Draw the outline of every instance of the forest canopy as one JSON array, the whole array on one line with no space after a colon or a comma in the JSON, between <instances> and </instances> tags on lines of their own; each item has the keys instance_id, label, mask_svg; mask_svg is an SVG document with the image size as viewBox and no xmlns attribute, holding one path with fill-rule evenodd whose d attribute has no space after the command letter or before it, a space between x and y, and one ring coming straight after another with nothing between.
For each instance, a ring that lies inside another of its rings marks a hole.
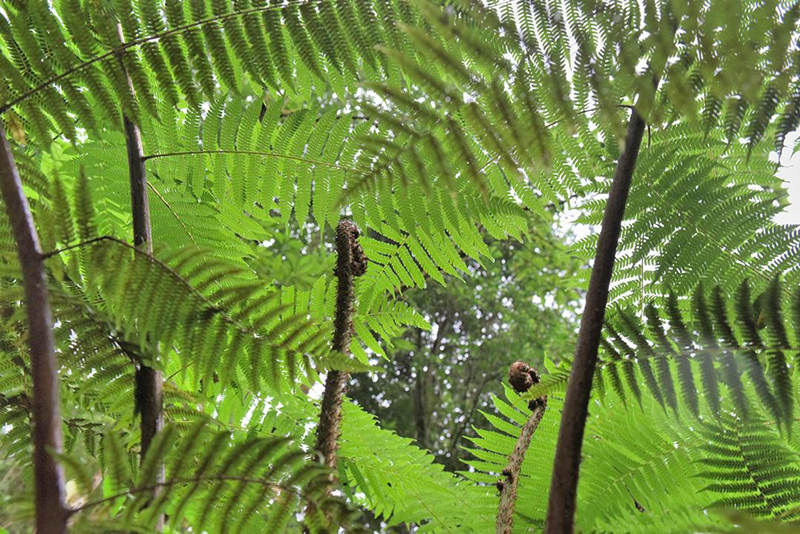
<instances>
[{"instance_id":1,"label":"forest canopy","mask_svg":"<svg viewBox=\"0 0 800 534\"><path fill-rule=\"evenodd\" d=\"M800 355L800 226L775 222L791 207L781 167L797 151L800 122L800 4L799 0L188 0L4 0L0 10L0 533L226 532L791 532L800 522L800 433L796 428Z\"/></svg>"}]
</instances>

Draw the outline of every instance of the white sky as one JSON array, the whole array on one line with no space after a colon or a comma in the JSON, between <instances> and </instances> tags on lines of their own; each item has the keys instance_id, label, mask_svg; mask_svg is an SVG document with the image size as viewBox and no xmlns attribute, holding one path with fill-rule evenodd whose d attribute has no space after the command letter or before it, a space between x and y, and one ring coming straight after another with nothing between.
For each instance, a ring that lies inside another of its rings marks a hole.
<instances>
[{"instance_id":1,"label":"white sky","mask_svg":"<svg viewBox=\"0 0 800 534\"><path fill-rule=\"evenodd\" d=\"M791 135L787 137L787 142L782 163L785 166L779 169L778 176L786 182L786 186L789 193L790 204L782 214L776 218L776 222L787 224L791 223L796 224L800 224L800 151L792 156L791 151L798 136L796 135Z\"/></svg>"}]
</instances>

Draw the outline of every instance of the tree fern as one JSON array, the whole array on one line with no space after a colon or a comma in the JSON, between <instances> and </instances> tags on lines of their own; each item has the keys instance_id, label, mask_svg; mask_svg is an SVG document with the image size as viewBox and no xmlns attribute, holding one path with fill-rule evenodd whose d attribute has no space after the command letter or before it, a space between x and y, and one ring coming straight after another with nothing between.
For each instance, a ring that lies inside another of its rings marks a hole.
<instances>
[{"instance_id":1,"label":"tree fern","mask_svg":"<svg viewBox=\"0 0 800 534\"><path fill-rule=\"evenodd\" d=\"M689 427L661 409L653 397L643 396L639 408L626 410L617 397L591 403L584 453L576 528L588 531L618 531L641 532L687 530L737 531L736 520L728 519L727 511L736 510L757 520L774 518L791 523L797 500L791 489L797 467L796 446L759 415L746 421L736 418L724 409L719 420L705 420ZM487 415L488 428L480 431L472 452L475 458L467 462L475 469L464 475L477 482L492 483L503 468L526 417L527 409L519 396L507 388L506 399L493 399L503 418ZM519 489L521 507L515 521L530 528L541 528L546 507L545 494L557 431L557 416L546 414L536 433L524 462ZM548 409L559 410L561 405L551 396ZM722 401L726 409L733 406L726 400Z\"/></svg>"},{"instance_id":2,"label":"tree fern","mask_svg":"<svg viewBox=\"0 0 800 534\"><path fill-rule=\"evenodd\" d=\"M795 490L795 481L798 475L798 458L796 449L783 442L775 430L766 422L757 418L744 421L727 416L718 423L708 425L700 431L707 441L703 449L706 455L698 460L701 471L698 475L709 482L704 490L715 496L714 506L739 510L759 519L778 519L784 522L795 523L799 496Z\"/></svg>"},{"instance_id":3,"label":"tree fern","mask_svg":"<svg viewBox=\"0 0 800 534\"><path fill-rule=\"evenodd\" d=\"M722 140L704 136L699 129L688 126L678 126L662 131L643 152L626 213L627 222L621 238L618 267L615 273L612 295L616 301L643 300L666 292L666 288L686 295L699 283L722 286L723 292L732 293L745 277L759 290L765 289L776 275L785 278L787 287L797 282L797 272L793 258L800 243L795 225L782 226L773 222L774 216L781 211L785 191L774 176L774 166L762 152L748 154L745 147L726 147ZM593 200L586 204L580 221L596 225L601 216L601 203ZM575 246L582 251L590 250L595 237L588 237ZM741 221L735 225L728 222Z\"/></svg>"}]
</instances>

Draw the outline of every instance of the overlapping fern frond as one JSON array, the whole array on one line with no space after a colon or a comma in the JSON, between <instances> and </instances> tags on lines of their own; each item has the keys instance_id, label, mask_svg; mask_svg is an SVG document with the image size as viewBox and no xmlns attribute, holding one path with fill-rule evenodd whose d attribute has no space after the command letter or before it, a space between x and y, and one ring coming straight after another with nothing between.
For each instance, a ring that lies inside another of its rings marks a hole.
<instances>
[{"instance_id":1,"label":"overlapping fern frond","mask_svg":"<svg viewBox=\"0 0 800 534\"><path fill-rule=\"evenodd\" d=\"M298 370L313 372L312 357L318 366L324 367L329 351L329 330L315 328L306 308L296 309L294 292L287 293L262 282L245 266L223 259L216 253L196 247L185 247L151 256L114 237L94 235L95 216L85 179L76 185L76 221L70 215L70 206L57 202L65 216L61 225L64 230L58 242L66 244L58 256L66 255L66 265L76 260L79 267L67 281L67 291L108 317L108 323L142 348L148 347L154 352L160 343L169 355L171 349L189 370L196 384L205 377L206 382L214 375L225 384L233 377L257 391L263 380L277 388L288 378L292 383ZM337 367L345 364L337 359ZM68 229L74 224L77 230Z\"/></svg>"},{"instance_id":2,"label":"overlapping fern frond","mask_svg":"<svg viewBox=\"0 0 800 534\"><path fill-rule=\"evenodd\" d=\"M99 4L80 0L64 0L53 3L39 1L6 3L0 22L2 72L7 73L0 87L0 112L13 114L12 123L46 146L54 130L74 141L81 126L92 130L106 118L116 124L121 109L138 124L143 112L157 116L159 97L173 106L187 102L192 108L213 97L220 86L236 91L242 84L241 71L262 86L281 92L287 87L313 92L315 84L339 90L358 82L359 73L380 68L373 48L376 44L398 40L395 26L399 20L414 21L416 17L409 7L392 2L372 2L356 0L271 2L264 0L238 0L234 2L127 0ZM69 110L76 110L79 122L77 126Z\"/></svg>"},{"instance_id":3,"label":"overlapping fern frond","mask_svg":"<svg viewBox=\"0 0 800 534\"><path fill-rule=\"evenodd\" d=\"M390 429L382 428L374 416L352 402L345 400L338 453L339 473L342 491L350 503L368 509L388 525L416 525L424 532L483 532L482 525L485 518L493 521L494 505L490 496L492 488L474 486L462 478L445 470L430 453L418 447L411 439L400 436ZM261 428L272 429L276 432L291 431L318 418L318 407L305 395L286 395L281 397L281 405L278 410L267 401L258 404L249 427L252 431ZM313 442L314 433L306 431L306 442Z\"/></svg>"},{"instance_id":4,"label":"overlapping fern frond","mask_svg":"<svg viewBox=\"0 0 800 534\"><path fill-rule=\"evenodd\" d=\"M652 396L642 396L640 410L626 409L618 396L601 403L598 398L590 404L582 456L576 528L583 531L626 532L741 531L741 523L728 513L734 511L752 519L753 525L767 519L793 525L798 503L796 481L800 464L796 442L765 419L757 406L745 420L728 412L734 406L725 399L718 419L713 418L687 425L663 410ZM540 529L543 525L562 400L557 394L548 398L548 411L537 429L522 467L515 524L522 532L526 528ZM522 427L530 413L526 401L506 387L506 399L494 398L494 405L502 417L485 414L488 424L473 441L476 447L469 450L475 457L466 462L474 469L463 474L478 483L493 484L500 476ZM493 519L490 515L483 530L490 529Z\"/></svg>"},{"instance_id":5,"label":"overlapping fern frond","mask_svg":"<svg viewBox=\"0 0 800 534\"><path fill-rule=\"evenodd\" d=\"M401 437L378 426L373 416L352 404L345 404L341 443L339 453L345 491L357 502L363 503L388 524L419 524L422 532L485 532L481 527L482 518L493 516L493 505L487 497L489 490L471 485L452 474L445 472L442 466L433 462L433 456L412 444L410 439Z\"/></svg>"},{"instance_id":6,"label":"overlapping fern frond","mask_svg":"<svg viewBox=\"0 0 800 534\"><path fill-rule=\"evenodd\" d=\"M786 8L775 2L736 2L727 10L728 1L688 6L667 2L601 4L576 0L535 2L499 1L488 6L464 0L446 8L422 0L415 2L435 32L423 26L401 25L415 51L381 49L388 59L402 68L413 84L410 88L383 83L370 85L369 99L363 106L370 117L377 117L387 130L374 136L364 154L372 168L356 187L376 187L384 180L462 192L456 184L467 180L483 193L496 186L517 196L525 204L539 195L565 199L607 172L606 156L616 157L624 119L623 108L633 103L654 127L678 121L698 124L699 130L724 129L729 141L745 136L751 151L774 124L779 144L797 125L789 88L798 57L790 52L797 35L798 4ZM701 94L707 95L706 102L735 102L733 106L702 105ZM747 54L729 40L748 39ZM496 179L486 169L497 164L502 170ZM598 137L606 144L607 156L597 150Z\"/></svg>"},{"instance_id":7,"label":"overlapping fern frond","mask_svg":"<svg viewBox=\"0 0 800 534\"><path fill-rule=\"evenodd\" d=\"M741 285L734 297L728 299L718 287L708 294L700 285L691 299L680 300L672 294L662 305L648 304L644 310L644 322L633 310L621 310L608 319L594 386L601 393L610 389L624 400L632 396L639 404L645 396L653 397L664 409L670 408L679 414L684 409L695 415L718 416L721 406L727 403L734 408L738 416L745 419L757 404L778 423L788 428L792 426L795 398L794 366L800 353L800 325L796 311L800 305L800 292L794 290L790 306L786 305L781 284L776 280L760 295L752 295L746 282ZM569 364L565 361L555 374L545 375L542 385L534 386L528 396L535 396L564 389L567 381Z\"/></svg>"},{"instance_id":8,"label":"overlapping fern frond","mask_svg":"<svg viewBox=\"0 0 800 534\"><path fill-rule=\"evenodd\" d=\"M701 470L697 476L708 483L704 490L715 496L714 506L742 511L758 519L776 519L782 522L797 523L800 510L800 492L797 487L800 476L800 456L797 450L786 443L766 420L753 418L743 421L726 414L719 422L706 425L700 432L707 441L703 447L703 457L697 460Z\"/></svg>"},{"instance_id":9,"label":"overlapping fern frond","mask_svg":"<svg viewBox=\"0 0 800 534\"><path fill-rule=\"evenodd\" d=\"M611 299L617 302L641 302L671 291L684 295L689 294L700 283L710 286L719 285L725 294L732 294L744 279L750 279L751 286L758 291L765 289L776 276L784 279L784 287L791 288L800 281L800 270L796 261L800 248L800 229L795 225L778 225L773 220L786 205L786 193L775 173L775 164L769 160L767 147L762 145L750 152L742 145L730 146L717 134L706 135L697 127L682 124L653 133L651 145L642 149L633 183L616 260ZM603 211L606 181L599 181L596 191L601 195L584 204L579 222L599 225ZM596 236L589 236L576 243L576 249L588 256L595 249Z\"/></svg>"},{"instance_id":10,"label":"overlapping fern frond","mask_svg":"<svg viewBox=\"0 0 800 534\"><path fill-rule=\"evenodd\" d=\"M362 166L360 144L372 125L338 106L301 108L287 113L277 101L262 108L262 102L252 96L244 101L224 97L213 102L207 114L196 112L179 113L164 105L161 123L144 123L145 158L151 178L155 241L177 247L190 242L203 246L225 247L231 257L250 257L256 254L249 242L266 240L274 227L289 227L323 236L326 227L335 225L341 215L342 190L347 191L371 169ZM457 275L466 271L464 257L489 258L483 232L494 238L520 237L527 230L526 213L500 184L483 203L471 183L463 182L460 195L428 194L419 186L397 187L389 186L348 195L346 208L366 234L363 245L372 266L358 286L360 309L368 310L388 294L397 294L407 287L425 287L429 278L443 283L442 273ZM126 221L105 216L120 212L116 199L123 194L121 180L109 180L108 175L123 172L105 156L114 146L112 135L100 142L84 144L79 152L68 150L57 158L60 170L69 176L85 165L104 215L97 225L118 236ZM532 199L541 215L547 216L537 199ZM491 174L502 181L497 167Z\"/></svg>"},{"instance_id":11,"label":"overlapping fern frond","mask_svg":"<svg viewBox=\"0 0 800 534\"><path fill-rule=\"evenodd\" d=\"M200 420L179 431L176 426L167 426L157 437L139 469L133 471L124 443L114 431L107 432L103 438L101 460L96 462L82 458L63 456L69 475L77 484L76 505L72 514L72 528L84 532L100 532L125 527L137 532L151 532L161 514L166 514L171 528L179 528L188 524L195 528L224 532L279 532L294 520L294 512L312 501L319 509L318 517L305 519L311 532L328 532L330 524L347 525L353 514L339 499L324 496L320 490L328 474L322 466L307 461L306 454L290 440L280 437L241 437L215 430L207 421ZM163 462L166 475L155 498L149 483L153 473Z\"/></svg>"}]
</instances>

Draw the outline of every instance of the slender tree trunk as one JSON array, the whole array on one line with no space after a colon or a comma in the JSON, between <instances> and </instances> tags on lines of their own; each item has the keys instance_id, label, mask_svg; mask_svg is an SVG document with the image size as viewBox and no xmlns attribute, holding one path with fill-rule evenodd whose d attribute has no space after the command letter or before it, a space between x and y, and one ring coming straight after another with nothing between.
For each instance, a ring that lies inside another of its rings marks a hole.
<instances>
[{"instance_id":1,"label":"slender tree trunk","mask_svg":"<svg viewBox=\"0 0 800 534\"><path fill-rule=\"evenodd\" d=\"M139 127L123 114L123 120L128 160L134 246L142 248L149 254L153 252L146 172L143 147ZM155 436L163 427L162 397L163 393L163 378L160 372L140 362L135 375L136 403L141 416L140 425L141 440L140 447L140 455L143 460ZM162 464L156 472L156 476L152 483L154 487L154 496L158 494L160 485L165 479L164 467ZM128 78L127 82L133 94L134 89L132 81L126 70L121 56L118 56L122 68ZM122 28L119 24L117 29L121 45L124 41ZM156 527L159 532L163 526L163 517L159 517Z\"/></svg>"},{"instance_id":2,"label":"slender tree trunk","mask_svg":"<svg viewBox=\"0 0 800 534\"><path fill-rule=\"evenodd\" d=\"M38 534L66 534L68 512L65 502L63 469L49 451L60 453L62 449L60 399L52 322L42 250L13 156L2 126L0 124L0 187L16 243L22 272L29 329L28 334L31 356L31 369L33 385L32 409L33 431L33 454L35 497L35 527Z\"/></svg>"},{"instance_id":3,"label":"slender tree trunk","mask_svg":"<svg viewBox=\"0 0 800 534\"><path fill-rule=\"evenodd\" d=\"M643 120L636 111L632 110L623 151L617 164L603 219L578 336L577 347L568 385L560 426L552 475L545 531L549 534L564 534L573 532L573 527L582 443L596 361L614 263L625 207L645 125Z\"/></svg>"},{"instance_id":4,"label":"slender tree trunk","mask_svg":"<svg viewBox=\"0 0 800 534\"><path fill-rule=\"evenodd\" d=\"M517 498L517 491L522 465L534 433L538 427L546 408L547 397L541 397L529 402L529 407L531 414L522 428L506 466L502 473L503 477L497 481L496 485L500 493L500 499L496 523L496 534L511 534L513 527L513 515ZM538 373L534 369L524 362L516 361L509 367L509 382L517 393L524 393L540 380Z\"/></svg>"},{"instance_id":5,"label":"slender tree trunk","mask_svg":"<svg viewBox=\"0 0 800 534\"><path fill-rule=\"evenodd\" d=\"M152 254L152 239L147 189L147 183L141 138L138 127L126 117L123 117L128 157L133 227L134 246L143 248L148 254ZM148 366L141 364L136 374L136 390L138 407L141 413L141 454L143 459L155 434L163 427L162 400L162 377L160 372Z\"/></svg>"},{"instance_id":6,"label":"slender tree trunk","mask_svg":"<svg viewBox=\"0 0 800 534\"><path fill-rule=\"evenodd\" d=\"M414 374L413 401L415 428L416 437L418 445L423 448L427 448L426 408L425 403L424 385L421 374L421 370L414 365L414 356L409 356L410 361L409 366ZM423 349L422 334L422 329L417 330L417 349L415 356L419 355Z\"/></svg>"}]
</instances>

